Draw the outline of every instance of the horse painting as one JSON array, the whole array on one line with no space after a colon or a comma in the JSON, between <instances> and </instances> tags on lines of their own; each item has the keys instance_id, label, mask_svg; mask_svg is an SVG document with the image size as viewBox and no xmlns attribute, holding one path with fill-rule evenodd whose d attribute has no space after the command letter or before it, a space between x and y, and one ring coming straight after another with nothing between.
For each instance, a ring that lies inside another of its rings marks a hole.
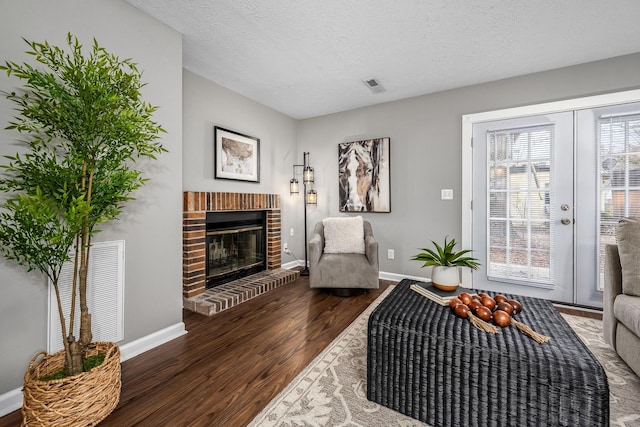
<instances>
[{"instance_id":1,"label":"horse painting","mask_svg":"<svg viewBox=\"0 0 640 427\"><path fill-rule=\"evenodd\" d=\"M390 212L390 205L389 138L380 138L339 144L338 156L339 166L339 195L340 211L377 212Z\"/></svg>"}]
</instances>

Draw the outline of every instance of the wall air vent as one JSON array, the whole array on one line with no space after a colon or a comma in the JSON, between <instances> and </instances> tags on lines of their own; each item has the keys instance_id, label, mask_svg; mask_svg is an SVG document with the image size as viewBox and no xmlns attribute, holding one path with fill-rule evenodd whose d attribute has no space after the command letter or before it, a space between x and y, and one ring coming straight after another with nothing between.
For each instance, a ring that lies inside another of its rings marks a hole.
<instances>
[{"instance_id":1,"label":"wall air vent","mask_svg":"<svg viewBox=\"0 0 640 427\"><path fill-rule=\"evenodd\" d=\"M92 317L92 325L93 341L107 341L118 342L124 339L124 257L125 243L123 239L119 241L99 242L94 243L91 248L87 295L88 303ZM55 292L51 283L49 289L49 299L48 352L52 354L64 348L58 314ZM66 303L62 310L67 320L70 312L71 286L73 278L73 263L66 263L63 267L59 281L60 290ZM77 312L74 331L75 338L79 338L79 314Z\"/></svg>"},{"instance_id":2,"label":"wall air vent","mask_svg":"<svg viewBox=\"0 0 640 427\"><path fill-rule=\"evenodd\" d=\"M378 79L372 78L371 79L367 79L363 80L363 82L372 93L380 93L385 91L386 90L380 83Z\"/></svg>"}]
</instances>

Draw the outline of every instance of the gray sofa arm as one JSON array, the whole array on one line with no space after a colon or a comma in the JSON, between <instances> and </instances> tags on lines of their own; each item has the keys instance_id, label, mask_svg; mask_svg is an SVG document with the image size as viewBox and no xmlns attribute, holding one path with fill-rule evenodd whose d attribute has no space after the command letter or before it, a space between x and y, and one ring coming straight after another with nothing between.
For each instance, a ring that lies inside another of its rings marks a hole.
<instances>
[{"instance_id":1,"label":"gray sofa arm","mask_svg":"<svg viewBox=\"0 0 640 427\"><path fill-rule=\"evenodd\" d=\"M618 295L622 293L622 272L617 244L615 245L609 244L605 246L604 257L604 275L603 316L603 334L605 339L615 350L616 346L615 339L616 328L618 322L614 314L613 307L615 299Z\"/></svg>"},{"instance_id":2,"label":"gray sofa arm","mask_svg":"<svg viewBox=\"0 0 640 427\"><path fill-rule=\"evenodd\" d=\"M324 247L324 240L322 235L315 231L312 235L311 239L308 244L309 252L309 268L316 267L322 255Z\"/></svg>"}]
</instances>

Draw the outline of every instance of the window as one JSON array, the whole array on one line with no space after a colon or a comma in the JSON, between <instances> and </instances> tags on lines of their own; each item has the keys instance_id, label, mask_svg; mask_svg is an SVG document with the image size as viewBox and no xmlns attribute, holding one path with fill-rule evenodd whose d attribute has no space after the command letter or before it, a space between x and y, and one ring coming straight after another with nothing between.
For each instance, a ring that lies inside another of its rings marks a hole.
<instances>
[{"instance_id":1,"label":"window","mask_svg":"<svg viewBox=\"0 0 640 427\"><path fill-rule=\"evenodd\" d=\"M604 258L604 247L608 244L616 244L615 231L616 225L621 218L631 216L640 217L640 114L626 114L624 115L612 115L600 117L598 124L599 142L599 170L600 238L600 259L602 265ZM600 283L602 283L603 268L601 268Z\"/></svg>"},{"instance_id":2,"label":"window","mask_svg":"<svg viewBox=\"0 0 640 427\"><path fill-rule=\"evenodd\" d=\"M495 130L487 132L488 170L488 214L489 222L487 244L488 263L487 275L492 278L507 278L519 281L534 281L538 283L549 283L553 282L552 255L552 229L549 225L549 204L553 197L550 191L551 172L550 172L552 145L554 134L553 124L512 129Z\"/></svg>"}]
</instances>

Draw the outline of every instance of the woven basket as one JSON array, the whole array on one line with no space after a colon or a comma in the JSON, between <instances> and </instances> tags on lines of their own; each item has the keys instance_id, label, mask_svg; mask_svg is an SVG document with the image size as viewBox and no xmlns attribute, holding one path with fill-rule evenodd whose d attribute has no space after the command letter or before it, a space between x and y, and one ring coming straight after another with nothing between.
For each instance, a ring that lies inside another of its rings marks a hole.
<instances>
[{"instance_id":1,"label":"woven basket","mask_svg":"<svg viewBox=\"0 0 640 427\"><path fill-rule=\"evenodd\" d=\"M121 380L120 352L117 344L110 342L96 342L89 345L87 356L106 354L103 363L87 372L61 379L46 381L38 380L61 370L64 364L64 350L48 356L47 352L40 352L33 357L25 374L23 391L22 426L94 426L109 415L116 407L120 398ZM44 358L37 360L43 354Z\"/></svg>"}]
</instances>

